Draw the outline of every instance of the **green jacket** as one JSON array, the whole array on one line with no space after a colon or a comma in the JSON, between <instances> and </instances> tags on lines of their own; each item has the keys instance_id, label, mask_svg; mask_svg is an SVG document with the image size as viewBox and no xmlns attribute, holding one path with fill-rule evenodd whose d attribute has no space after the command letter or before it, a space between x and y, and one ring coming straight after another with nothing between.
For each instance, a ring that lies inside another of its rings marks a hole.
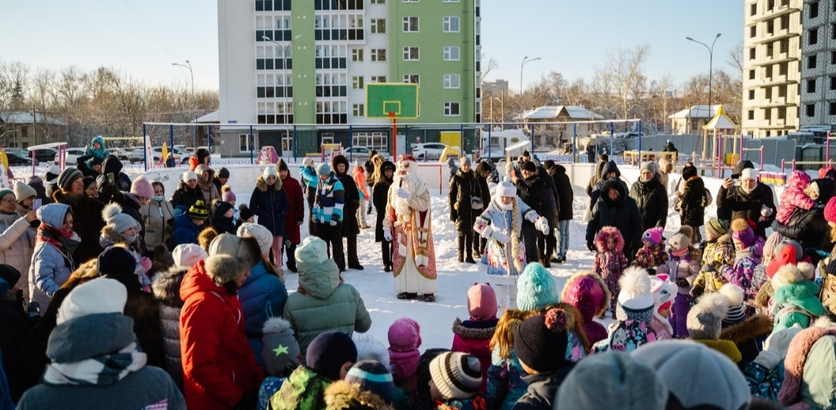
<instances>
[{"instance_id":1,"label":"green jacket","mask_svg":"<svg viewBox=\"0 0 836 410\"><path fill-rule=\"evenodd\" d=\"M819 290L818 286L814 283L809 281L804 281L800 283L793 283L782 286L775 291L773 298L775 305L773 309L775 316L773 330L773 334L779 330L789 328L797 323L803 328L808 328L811 322L811 317L817 317L824 314L824 308L817 295Z\"/></svg>"},{"instance_id":2,"label":"green jacket","mask_svg":"<svg viewBox=\"0 0 836 410\"><path fill-rule=\"evenodd\" d=\"M333 382L326 377L303 365L296 368L282 385L279 391L274 394L270 399L270 408L274 410L292 410L325 409L324 390Z\"/></svg>"}]
</instances>

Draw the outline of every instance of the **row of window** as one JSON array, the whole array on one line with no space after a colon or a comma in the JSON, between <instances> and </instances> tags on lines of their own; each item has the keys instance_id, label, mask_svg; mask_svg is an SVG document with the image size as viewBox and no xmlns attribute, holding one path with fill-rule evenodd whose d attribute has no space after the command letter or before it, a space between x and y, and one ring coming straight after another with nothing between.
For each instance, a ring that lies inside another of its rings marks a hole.
<instances>
[{"instance_id":1,"label":"row of window","mask_svg":"<svg viewBox=\"0 0 836 410\"><path fill-rule=\"evenodd\" d=\"M776 0L768 0L766 6L766 11L771 11L775 9L776 5ZM755 3L750 5L750 16L755 16L757 13L757 3ZM780 0L779 4L781 8L788 7L790 2L789 0Z\"/></svg>"},{"instance_id":2,"label":"row of window","mask_svg":"<svg viewBox=\"0 0 836 410\"><path fill-rule=\"evenodd\" d=\"M344 101L316 101L316 124L347 124L347 103ZM259 124L288 124L293 123L293 119L292 104L287 104L286 111L282 108L281 112L277 112L279 107L285 106L280 102L277 107L273 107L272 102L265 105L272 107L270 112L263 108L265 104L259 102L260 110L256 117ZM444 102L443 107L443 115L451 117L460 115L460 102ZM352 104L352 117L366 117L365 104L362 103ZM242 145L242 151L248 150L248 146ZM418 111L420 112L420 103Z\"/></svg>"},{"instance_id":3,"label":"row of window","mask_svg":"<svg viewBox=\"0 0 836 410\"><path fill-rule=\"evenodd\" d=\"M404 16L402 22L402 31L405 33L417 33L420 31L419 26L420 17L414 16ZM457 16L444 16L442 28L444 33L458 33L460 30L460 18Z\"/></svg>"},{"instance_id":4,"label":"row of window","mask_svg":"<svg viewBox=\"0 0 836 410\"><path fill-rule=\"evenodd\" d=\"M815 117L815 108L816 104L805 104L805 115L808 117ZM836 102L827 102L828 106L828 115L832 116L836 115Z\"/></svg>"},{"instance_id":5,"label":"row of window","mask_svg":"<svg viewBox=\"0 0 836 410\"><path fill-rule=\"evenodd\" d=\"M317 69L347 69L347 58L344 57L346 48L342 46L332 46L339 48L331 50L331 46L317 46L315 53L315 65ZM287 69L292 69L292 57L285 58L281 57L277 58L281 51L280 47L270 47L264 48L258 47L257 51L256 70L283 70L286 63ZM460 46L444 46L443 51L443 61L460 61ZM403 47L403 61L420 61L420 48L413 46ZM386 49L370 49L370 62L387 62L387 57ZM351 58L353 62L363 62L365 57L365 49L352 49ZM335 53L328 52L335 50L339 51Z\"/></svg>"},{"instance_id":6,"label":"row of window","mask_svg":"<svg viewBox=\"0 0 836 410\"><path fill-rule=\"evenodd\" d=\"M444 46L442 56L444 61L460 61L460 46ZM416 46L403 47L403 61L415 61L420 60L420 48ZM386 49L371 49L371 62L386 62ZM351 58L353 62L363 62L365 53L364 49L353 49Z\"/></svg>"},{"instance_id":7,"label":"row of window","mask_svg":"<svg viewBox=\"0 0 836 410\"><path fill-rule=\"evenodd\" d=\"M315 0L314 3L315 10L362 10L364 7L364 0ZM291 11L291 0L255 0L255 11ZM387 0L370 0L370 4L385 4ZM442 0L443 3L457 3L461 0ZM416 3L420 0L403 0L404 3Z\"/></svg>"},{"instance_id":8,"label":"row of window","mask_svg":"<svg viewBox=\"0 0 836 410\"><path fill-rule=\"evenodd\" d=\"M806 69L817 69L817 54L813 54L806 57ZM788 63L784 63L778 64L779 70L779 75L786 75ZM772 78L772 66L766 66L765 69L764 78ZM836 64L836 51L830 51L830 57L829 64L832 65ZM749 73L749 79L752 80L756 79L756 69L750 69L748 75Z\"/></svg>"}]
</instances>

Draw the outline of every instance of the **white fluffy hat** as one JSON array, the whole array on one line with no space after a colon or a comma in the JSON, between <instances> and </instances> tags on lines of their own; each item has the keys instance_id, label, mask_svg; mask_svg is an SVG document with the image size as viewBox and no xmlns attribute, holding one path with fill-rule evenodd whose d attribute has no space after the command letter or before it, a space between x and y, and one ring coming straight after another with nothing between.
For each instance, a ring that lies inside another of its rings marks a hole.
<instances>
[{"instance_id":1,"label":"white fluffy hat","mask_svg":"<svg viewBox=\"0 0 836 410\"><path fill-rule=\"evenodd\" d=\"M496 187L496 195L500 197L515 197L517 193L516 187L510 182L510 178L506 176Z\"/></svg>"},{"instance_id":2,"label":"white fluffy hat","mask_svg":"<svg viewBox=\"0 0 836 410\"><path fill-rule=\"evenodd\" d=\"M172 256L175 262L175 265L179 267L190 267L196 264L201 260L208 258L208 254L197 244L181 244L176 246L172 252Z\"/></svg>"},{"instance_id":3,"label":"white fluffy hat","mask_svg":"<svg viewBox=\"0 0 836 410\"><path fill-rule=\"evenodd\" d=\"M127 288L117 280L106 278L96 278L74 288L63 301L58 311L56 322L58 324L77 318L94 314L113 313L123 313L127 298Z\"/></svg>"}]
</instances>

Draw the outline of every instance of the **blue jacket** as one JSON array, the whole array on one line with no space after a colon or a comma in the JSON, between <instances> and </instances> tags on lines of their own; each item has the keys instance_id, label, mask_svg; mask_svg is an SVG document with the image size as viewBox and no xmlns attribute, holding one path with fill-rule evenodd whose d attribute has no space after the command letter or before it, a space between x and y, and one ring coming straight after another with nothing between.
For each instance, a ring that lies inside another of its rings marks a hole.
<instances>
[{"instance_id":1,"label":"blue jacket","mask_svg":"<svg viewBox=\"0 0 836 410\"><path fill-rule=\"evenodd\" d=\"M318 181L318 177L314 168L306 166L302 167L300 172L301 178L304 188L316 188Z\"/></svg>"},{"instance_id":2,"label":"blue jacket","mask_svg":"<svg viewBox=\"0 0 836 410\"><path fill-rule=\"evenodd\" d=\"M185 213L174 219L173 242L175 246L182 244L198 244L198 236L201 230L200 228L192 222L187 213Z\"/></svg>"},{"instance_id":3,"label":"blue jacket","mask_svg":"<svg viewBox=\"0 0 836 410\"><path fill-rule=\"evenodd\" d=\"M245 322L245 330L258 365L264 369L265 365L261 357L262 343L262 329L265 321L271 317L281 317L288 297L286 287L279 277L267 271L264 261L260 261L250 271L250 275L238 290L238 297L242 306Z\"/></svg>"},{"instance_id":4,"label":"blue jacket","mask_svg":"<svg viewBox=\"0 0 836 410\"><path fill-rule=\"evenodd\" d=\"M249 207L258 217L258 223L268 229L273 236L284 236L285 230L285 222L284 215L290 210L290 204L287 196L282 187L281 179L277 177L273 186L268 186L262 176L258 176L256 183L256 187L253 192L249 203Z\"/></svg>"},{"instance_id":5,"label":"blue jacket","mask_svg":"<svg viewBox=\"0 0 836 410\"><path fill-rule=\"evenodd\" d=\"M32 300L40 302L41 310L48 306L54 294L69 278L74 268L74 263L71 255L61 246L60 250L54 245L41 240L37 240L28 274L30 296ZM38 209L38 216L43 223L58 229L62 226L64 218L70 207L64 204L51 204ZM82 243L78 247L91 245ZM77 236L74 237L79 240Z\"/></svg>"},{"instance_id":6,"label":"blue jacket","mask_svg":"<svg viewBox=\"0 0 836 410\"><path fill-rule=\"evenodd\" d=\"M333 172L328 179L319 183L312 211L314 220L319 223L328 223L333 219L339 221L343 221L343 210L345 203L345 191L343 185Z\"/></svg>"},{"instance_id":7,"label":"blue jacket","mask_svg":"<svg viewBox=\"0 0 836 410\"><path fill-rule=\"evenodd\" d=\"M103 160L111 154L105 148L105 144L104 140L100 135L92 139L90 147L85 151L85 156L89 156L98 158ZM95 148L95 143L100 143L100 148L98 149Z\"/></svg>"}]
</instances>

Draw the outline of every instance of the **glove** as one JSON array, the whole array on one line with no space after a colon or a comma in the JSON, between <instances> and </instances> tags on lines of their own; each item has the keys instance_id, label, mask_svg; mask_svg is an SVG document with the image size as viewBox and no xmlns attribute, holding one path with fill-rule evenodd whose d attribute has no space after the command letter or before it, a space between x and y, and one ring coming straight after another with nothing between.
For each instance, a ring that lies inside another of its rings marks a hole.
<instances>
[{"instance_id":1,"label":"glove","mask_svg":"<svg viewBox=\"0 0 836 410\"><path fill-rule=\"evenodd\" d=\"M152 265L152 261L148 257L144 257L140 260L140 264L146 272L151 269Z\"/></svg>"},{"instance_id":2,"label":"glove","mask_svg":"<svg viewBox=\"0 0 836 410\"><path fill-rule=\"evenodd\" d=\"M391 232L389 229L384 229L383 232L384 239L387 241L392 241L393 239Z\"/></svg>"},{"instance_id":3,"label":"glove","mask_svg":"<svg viewBox=\"0 0 836 410\"><path fill-rule=\"evenodd\" d=\"M493 233L493 230L491 226L486 226L482 231L480 234L481 237L486 239L490 238L492 233Z\"/></svg>"},{"instance_id":4,"label":"glove","mask_svg":"<svg viewBox=\"0 0 836 410\"><path fill-rule=\"evenodd\" d=\"M757 363L767 369L773 369L779 364L781 360L781 356L777 352L769 350L762 350L754 360L755 363Z\"/></svg>"},{"instance_id":5,"label":"glove","mask_svg":"<svg viewBox=\"0 0 836 410\"><path fill-rule=\"evenodd\" d=\"M536 229L544 234L548 234L549 232L549 226L548 221L545 217L541 217L536 220L534 225Z\"/></svg>"},{"instance_id":6,"label":"glove","mask_svg":"<svg viewBox=\"0 0 836 410\"><path fill-rule=\"evenodd\" d=\"M687 279L683 278L678 278L676 281L676 285L682 287L689 287L691 286Z\"/></svg>"},{"instance_id":7,"label":"glove","mask_svg":"<svg viewBox=\"0 0 836 410\"><path fill-rule=\"evenodd\" d=\"M763 205L760 212L762 217L767 218L769 218L773 213L774 212L773 209L765 205Z\"/></svg>"},{"instance_id":8,"label":"glove","mask_svg":"<svg viewBox=\"0 0 836 410\"><path fill-rule=\"evenodd\" d=\"M824 209L826 206L826 204L824 203L817 203L814 208L815 209Z\"/></svg>"},{"instance_id":9,"label":"glove","mask_svg":"<svg viewBox=\"0 0 836 410\"><path fill-rule=\"evenodd\" d=\"M337 221L332 219L329 224L333 227L337 225Z\"/></svg>"},{"instance_id":10,"label":"glove","mask_svg":"<svg viewBox=\"0 0 836 410\"><path fill-rule=\"evenodd\" d=\"M587 249L592 252L596 252L596 249L592 241L587 241Z\"/></svg>"},{"instance_id":11,"label":"glove","mask_svg":"<svg viewBox=\"0 0 836 410\"><path fill-rule=\"evenodd\" d=\"M397 192L397 196L403 199L408 199L410 195L410 193L406 190L402 188L399 188Z\"/></svg>"},{"instance_id":12,"label":"glove","mask_svg":"<svg viewBox=\"0 0 836 410\"><path fill-rule=\"evenodd\" d=\"M511 241L511 237L507 235L499 233L500 232L493 232L492 237L494 239L499 242L503 244L507 244Z\"/></svg>"}]
</instances>

